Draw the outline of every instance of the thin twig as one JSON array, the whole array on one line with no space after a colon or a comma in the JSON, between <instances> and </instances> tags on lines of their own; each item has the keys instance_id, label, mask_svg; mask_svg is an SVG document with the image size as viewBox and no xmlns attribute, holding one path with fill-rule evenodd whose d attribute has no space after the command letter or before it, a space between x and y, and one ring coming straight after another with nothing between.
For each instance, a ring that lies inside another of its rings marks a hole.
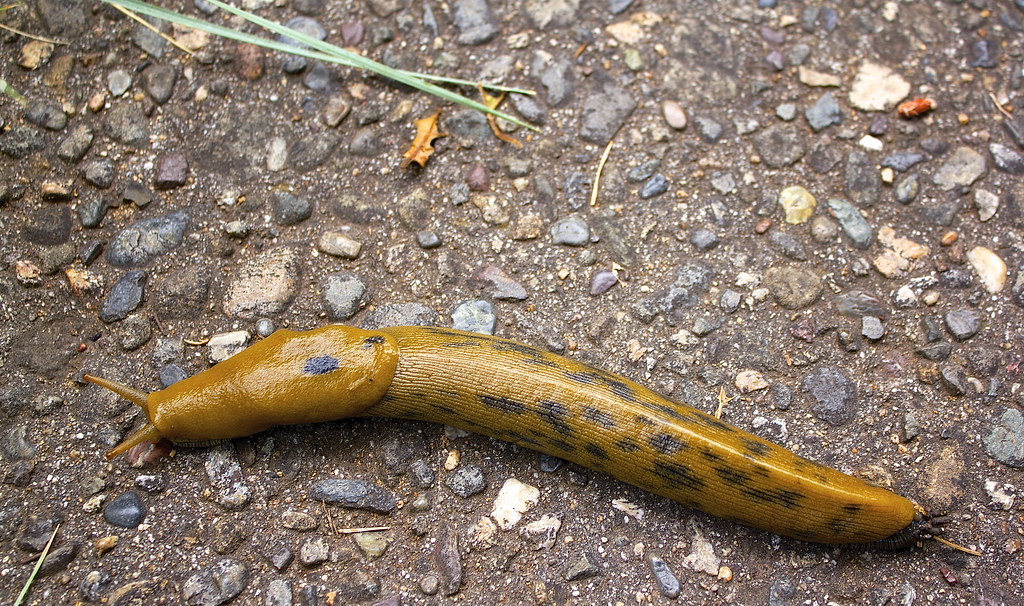
<instances>
[{"instance_id":1,"label":"thin twig","mask_svg":"<svg viewBox=\"0 0 1024 606\"><path fill-rule=\"evenodd\" d=\"M20 606L29 592L31 585L35 579L54 541L60 526L59 522L55 527L51 536L40 555L32 572L26 582L21 592L12 606Z\"/></svg>"},{"instance_id":2,"label":"thin twig","mask_svg":"<svg viewBox=\"0 0 1024 606\"><path fill-rule=\"evenodd\" d=\"M368 532L386 531L392 528L389 526L376 526L374 527L365 527L353 528L337 529L335 533L344 534L352 534Z\"/></svg>"},{"instance_id":3,"label":"thin twig","mask_svg":"<svg viewBox=\"0 0 1024 606\"><path fill-rule=\"evenodd\" d=\"M969 554L980 557L984 555L981 552L964 547L952 542L937 536L933 536L932 538L937 541L943 544L962 552Z\"/></svg>"},{"instance_id":4,"label":"thin twig","mask_svg":"<svg viewBox=\"0 0 1024 606\"><path fill-rule=\"evenodd\" d=\"M592 192L590 202L590 206L596 206L597 202L600 181L604 167L608 159L614 140L613 138L608 143L600 159L592 188Z\"/></svg>"},{"instance_id":5,"label":"thin twig","mask_svg":"<svg viewBox=\"0 0 1024 606\"><path fill-rule=\"evenodd\" d=\"M34 40L57 45L67 45L68 43L39 36L28 33L4 24L0 24L0 29L2 29Z\"/></svg>"},{"instance_id":6,"label":"thin twig","mask_svg":"<svg viewBox=\"0 0 1024 606\"><path fill-rule=\"evenodd\" d=\"M194 54L194 51L180 44L170 36L162 32L152 24L142 18L133 12L122 6L114 2L109 2L113 7L152 31L180 50L191 56Z\"/></svg>"},{"instance_id":7,"label":"thin twig","mask_svg":"<svg viewBox=\"0 0 1024 606\"><path fill-rule=\"evenodd\" d=\"M325 501L321 500L321 505L324 510L327 517L329 527L333 533L337 534L338 530L333 520L330 510L326 506Z\"/></svg>"},{"instance_id":8,"label":"thin twig","mask_svg":"<svg viewBox=\"0 0 1024 606\"><path fill-rule=\"evenodd\" d=\"M989 95L998 111L1006 118L1012 120L1013 118L1012 114L1006 111L997 99L994 93L990 92L989 91Z\"/></svg>"}]
</instances>

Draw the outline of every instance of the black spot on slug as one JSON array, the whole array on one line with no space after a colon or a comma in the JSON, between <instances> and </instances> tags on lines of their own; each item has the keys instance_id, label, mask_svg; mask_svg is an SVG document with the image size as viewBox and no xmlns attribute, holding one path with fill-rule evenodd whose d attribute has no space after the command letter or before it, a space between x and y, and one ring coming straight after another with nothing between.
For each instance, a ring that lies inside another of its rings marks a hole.
<instances>
[{"instance_id":1,"label":"black spot on slug","mask_svg":"<svg viewBox=\"0 0 1024 606\"><path fill-rule=\"evenodd\" d=\"M582 417L585 420L598 424L605 428L613 428L615 425L614 421L611 415L604 411L590 406L584 406Z\"/></svg>"},{"instance_id":2,"label":"black spot on slug","mask_svg":"<svg viewBox=\"0 0 1024 606\"><path fill-rule=\"evenodd\" d=\"M556 401L550 400L539 400L537 404L536 414L545 422L552 426L556 432L567 436L573 433L572 429L565 420L568 416L569 412L568 408L564 405Z\"/></svg>"},{"instance_id":3,"label":"black spot on slug","mask_svg":"<svg viewBox=\"0 0 1024 606\"><path fill-rule=\"evenodd\" d=\"M554 447L566 453L570 453L575 450L575 446L572 444L562 439L550 439L550 444Z\"/></svg>"},{"instance_id":4,"label":"black spot on slug","mask_svg":"<svg viewBox=\"0 0 1024 606\"><path fill-rule=\"evenodd\" d=\"M377 336L372 336L364 339L364 343L369 344L379 344L385 342L385 337L379 335L375 335Z\"/></svg>"},{"instance_id":5,"label":"black spot on slug","mask_svg":"<svg viewBox=\"0 0 1024 606\"><path fill-rule=\"evenodd\" d=\"M588 443L585 447L586 451L596 457L605 460L609 459L609 455L607 453L602 447L597 444L593 443Z\"/></svg>"},{"instance_id":6,"label":"black spot on slug","mask_svg":"<svg viewBox=\"0 0 1024 606\"><path fill-rule=\"evenodd\" d=\"M846 512L854 515L862 511L863 507L858 504L847 504L841 508Z\"/></svg>"},{"instance_id":7,"label":"black spot on slug","mask_svg":"<svg viewBox=\"0 0 1024 606\"><path fill-rule=\"evenodd\" d=\"M706 483L687 466L681 463L655 461L653 470L653 473L673 486L680 486L693 491L703 491Z\"/></svg>"},{"instance_id":8,"label":"black spot on slug","mask_svg":"<svg viewBox=\"0 0 1024 606\"><path fill-rule=\"evenodd\" d=\"M323 375L334 371L340 369L340 363L338 359L329 355L322 355L307 359L303 368L303 372L310 375Z\"/></svg>"},{"instance_id":9,"label":"black spot on slug","mask_svg":"<svg viewBox=\"0 0 1024 606\"><path fill-rule=\"evenodd\" d=\"M705 414L698 411L692 411L685 417L689 420L703 426L725 432L734 434L737 430L730 425L710 415Z\"/></svg>"},{"instance_id":10,"label":"black spot on slug","mask_svg":"<svg viewBox=\"0 0 1024 606\"><path fill-rule=\"evenodd\" d=\"M625 437L620 439L615 443L615 447L624 452L635 452L641 449L639 444L633 438Z\"/></svg>"},{"instance_id":11,"label":"black spot on slug","mask_svg":"<svg viewBox=\"0 0 1024 606\"><path fill-rule=\"evenodd\" d=\"M649 440L649 444L659 453L667 455L672 455L683 449L686 445L678 439L670 435L663 433L653 435Z\"/></svg>"},{"instance_id":12,"label":"black spot on slug","mask_svg":"<svg viewBox=\"0 0 1024 606\"><path fill-rule=\"evenodd\" d=\"M796 508L801 506L801 501L807 496L795 491L784 489L772 489L766 490L753 487L748 487L740 491L744 494L759 501L775 503L787 508Z\"/></svg>"},{"instance_id":13,"label":"black spot on slug","mask_svg":"<svg viewBox=\"0 0 1024 606\"><path fill-rule=\"evenodd\" d=\"M482 394L478 396L481 402L485 405L496 409L508 414L518 415L523 413L526 409L526 405L513 399L497 396L493 396Z\"/></svg>"},{"instance_id":14,"label":"black spot on slug","mask_svg":"<svg viewBox=\"0 0 1024 606\"><path fill-rule=\"evenodd\" d=\"M737 485L747 485L751 482L752 478L749 474L730 467L716 467L714 470L718 476L727 483Z\"/></svg>"},{"instance_id":15,"label":"black spot on slug","mask_svg":"<svg viewBox=\"0 0 1024 606\"><path fill-rule=\"evenodd\" d=\"M564 374L567 378L575 382L587 385L594 385L599 383L601 377L598 373L587 371L566 371Z\"/></svg>"},{"instance_id":16,"label":"black spot on slug","mask_svg":"<svg viewBox=\"0 0 1024 606\"><path fill-rule=\"evenodd\" d=\"M715 463L723 461L723 457L710 448L704 448L701 452L702 456L709 461Z\"/></svg>"},{"instance_id":17,"label":"black spot on slug","mask_svg":"<svg viewBox=\"0 0 1024 606\"><path fill-rule=\"evenodd\" d=\"M616 396L630 402L636 403L640 401L634 389L627 384L621 381L613 379L605 379L612 392Z\"/></svg>"},{"instance_id":18,"label":"black spot on slug","mask_svg":"<svg viewBox=\"0 0 1024 606\"><path fill-rule=\"evenodd\" d=\"M456 348L465 348L478 347L481 345L477 342L473 341L451 341L441 344L445 347Z\"/></svg>"},{"instance_id":19,"label":"black spot on slug","mask_svg":"<svg viewBox=\"0 0 1024 606\"><path fill-rule=\"evenodd\" d=\"M771 446L762 442L749 438L741 437L740 440L747 453L754 457L762 458L768 455L772 451Z\"/></svg>"}]
</instances>

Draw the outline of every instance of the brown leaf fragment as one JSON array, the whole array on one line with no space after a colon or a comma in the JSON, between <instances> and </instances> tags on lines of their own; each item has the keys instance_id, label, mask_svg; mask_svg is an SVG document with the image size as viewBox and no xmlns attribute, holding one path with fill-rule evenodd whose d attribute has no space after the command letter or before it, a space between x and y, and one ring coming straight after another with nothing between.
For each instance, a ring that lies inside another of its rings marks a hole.
<instances>
[{"instance_id":1,"label":"brown leaf fragment","mask_svg":"<svg viewBox=\"0 0 1024 606\"><path fill-rule=\"evenodd\" d=\"M492 114L486 114L487 120L494 135L501 140L511 144L518 148L523 148L523 144L517 139L505 133L498 128L496 121L496 117ZM477 85L483 100L483 104L492 110L496 110L505 97L504 92L497 96L490 95L484 89L482 85Z\"/></svg>"},{"instance_id":2,"label":"brown leaf fragment","mask_svg":"<svg viewBox=\"0 0 1024 606\"><path fill-rule=\"evenodd\" d=\"M417 162L422 168L434 151L432 140L448 135L438 132L437 123L441 110L438 110L434 115L415 121L417 133L410 147L403 155L403 159L400 166L404 169L408 167L411 162Z\"/></svg>"}]
</instances>

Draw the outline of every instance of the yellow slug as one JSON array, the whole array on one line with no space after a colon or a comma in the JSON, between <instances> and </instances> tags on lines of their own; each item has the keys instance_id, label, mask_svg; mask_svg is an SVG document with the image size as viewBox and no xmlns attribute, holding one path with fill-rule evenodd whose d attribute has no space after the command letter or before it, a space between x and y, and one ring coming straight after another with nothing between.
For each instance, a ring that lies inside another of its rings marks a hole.
<instances>
[{"instance_id":1,"label":"yellow slug","mask_svg":"<svg viewBox=\"0 0 1024 606\"><path fill-rule=\"evenodd\" d=\"M309 423L358 416L405 418L443 423L495 437L583 465L707 513L797 539L825 543L868 543L895 548L912 542L921 520L913 502L892 492L808 460L691 407L667 399L627 379L515 341L449 329L421 327L398 327L369 331L343 326L329 326L307 332L281 331L208 370L150 394L92 375L84 378L112 390L143 408L149 421L106 455L110 459L138 443L165 438L181 442L203 442L246 436L277 425Z\"/></svg>"}]
</instances>

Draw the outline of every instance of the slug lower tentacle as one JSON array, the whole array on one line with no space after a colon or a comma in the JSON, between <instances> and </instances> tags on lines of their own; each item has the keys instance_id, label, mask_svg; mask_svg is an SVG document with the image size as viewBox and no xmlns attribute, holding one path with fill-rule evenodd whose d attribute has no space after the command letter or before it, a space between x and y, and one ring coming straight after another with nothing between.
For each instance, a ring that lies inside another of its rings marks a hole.
<instances>
[{"instance_id":1,"label":"slug lower tentacle","mask_svg":"<svg viewBox=\"0 0 1024 606\"><path fill-rule=\"evenodd\" d=\"M514 341L449 329L421 327L399 327L368 331L341 326L330 326L307 332L281 331L206 371L149 395L110 381L86 376L143 407L149 422L107 455L112 458L138 442L164 437L176 441L196 442L245 436L278 425L318 422L354 416L394 417L444 423L508 441L586 466L710 514L801 540L825 543L877 543L882 547L899 547L916 533L914 503L890 491L813 462L700 411L665 398L625 378Z\"/></svg>"}]
</instances>

